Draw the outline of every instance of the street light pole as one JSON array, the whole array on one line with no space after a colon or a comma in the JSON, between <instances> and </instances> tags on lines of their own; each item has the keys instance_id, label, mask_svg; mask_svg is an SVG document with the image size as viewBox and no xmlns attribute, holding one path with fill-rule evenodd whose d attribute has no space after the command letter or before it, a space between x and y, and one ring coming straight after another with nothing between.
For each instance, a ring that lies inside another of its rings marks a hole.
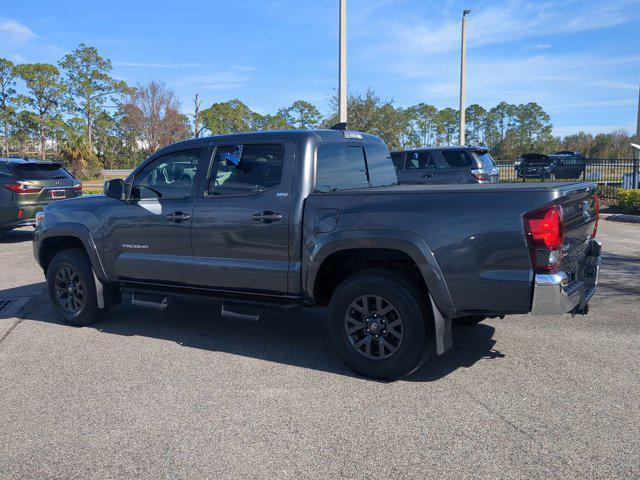
<instances>
[{"instance_id":1,"label":"street light pole","mask_svg":"<svg viewBox=\"0 0 640 480\"><path fill-rule=\"evenodd\" d=\"M347 123L347 87L346 64L346 0L339 0L339 123Z\"/></svg>"},{"instance_id":2,"label":"street light pole","mask_svg":"<svg viewBox=\"0 0 640 480\"><path fill-rule=\"evenodd\" d=\"M459 141L460 145L465 145L465 85L466 79L465 74L466 52L466 42L465 33L466 15L470 13L470 10L466 9L463 12L462 20L461 39L461 53L460 88L460 111L459 115L460 119L460 126Z\"/></svg>"},{"instance_id":3,"label":"street light pole","mask_svg":"<svg viewBox=\"0 0 640 480\"><path fill-rule=\"evenodd\" d=\"M637 118L636 135L636 140L640 141L640 87L639 85L639 89L638 108Z\"/></svg>"}]
</instances>

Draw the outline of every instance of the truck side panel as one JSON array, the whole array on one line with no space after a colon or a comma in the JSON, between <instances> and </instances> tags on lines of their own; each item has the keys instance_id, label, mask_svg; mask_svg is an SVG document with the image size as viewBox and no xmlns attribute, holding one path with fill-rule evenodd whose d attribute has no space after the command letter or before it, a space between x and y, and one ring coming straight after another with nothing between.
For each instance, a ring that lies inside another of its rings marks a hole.
<instances>
[{"instance_id":1,"label":"truck side panel","mask_svg":"<svg viewBox=\"0 0 640 480\"><path fill-rule=\"evenodd\" d=\"M391 239L401 231L409 231L422 238L434 257L442 273L458 315L473 313L525 313L530 311L531 305L533 275L522 222L522 215L531 209L554 200L556 193L546 190L522 192L506 190L497 195L494 191L477 190L452 194L445 191L404 191L396 188L363 191L314 194L308 198L305 209L305 237L303 253L309 261L313 261L314 251L311 245L324 243L326 237L337 233L318 233L309 228L309 219L313 219L317 210L332 208L339 210L336 232L350 232L385 231ZM444 311L443 306L436 301L439 308Z\"/></svg>"}]
</instances>

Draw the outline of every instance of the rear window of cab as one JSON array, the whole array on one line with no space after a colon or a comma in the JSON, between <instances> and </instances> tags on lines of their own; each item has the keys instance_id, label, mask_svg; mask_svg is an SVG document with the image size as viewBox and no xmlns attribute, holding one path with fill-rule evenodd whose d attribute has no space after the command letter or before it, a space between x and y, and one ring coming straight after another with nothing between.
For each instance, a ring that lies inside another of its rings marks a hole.
<instances>
[{"instance_id":1,"label":"rear window of cab","mask_svg":"<svg viewBox=\"0 0 640 480\"><path fill-rule=\"evenodd\" d=\"M319 146L317 153L316 180L315 192L324 192L350 190L375 186L397 185L397 175L388 149L382 144L365 144L327 143Z\"/></svg>"},{"instance_id":2,"label":"rear window of cab","mask_svg":"<svg viewBox=\"0 0 640 480\"><path fill-rule=\"evenodd\" d=\"M44 163L24 163L12 165L17 180L25 181L34 180L72 179L74 177L58 163L42 164Z\"/></svg>"}]
</instances>

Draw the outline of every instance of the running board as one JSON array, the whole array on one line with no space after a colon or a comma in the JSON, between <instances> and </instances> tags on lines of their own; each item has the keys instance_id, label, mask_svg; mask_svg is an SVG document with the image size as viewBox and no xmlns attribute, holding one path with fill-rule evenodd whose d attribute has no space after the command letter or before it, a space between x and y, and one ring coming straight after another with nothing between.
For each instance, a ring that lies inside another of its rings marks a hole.
<instances>
[{"instance_id":1,"label":"running board","mask_svg":"<svg viewBox=\"0 0 640 480\"><path fill-rule=\"evenodd\" d=\"M258 322L260 319L260 314L262 309L245 305L223 302L221 305L221 317L224 319L239 321Z\"/></svg>"},{"instance_id":2,"label":"running board","mask_svg":"<svg viewBox=\"0 0 640 480\"><path fill-rule=\"evenodd\" d=\"M135 306L163 311L168 307L168 298L167 296L150 293L133 291L131 295L131 304Z\"/></svg>"}]
</instances>

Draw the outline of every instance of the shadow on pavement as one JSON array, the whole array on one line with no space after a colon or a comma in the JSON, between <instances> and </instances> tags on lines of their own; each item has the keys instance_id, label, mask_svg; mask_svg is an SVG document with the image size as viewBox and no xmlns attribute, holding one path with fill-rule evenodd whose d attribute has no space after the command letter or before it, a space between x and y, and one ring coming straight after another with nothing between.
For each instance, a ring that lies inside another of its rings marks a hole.
<instances>
[{"instance_id":1,"label":"shadow on pavement","mask_svg":"<svg viewBox=\"0 0 640 480\"><path fill-rule=\"evenodd\" d=\"M640 258L627 255L621 255L615 254L605 251L603 255L598 284L601 289L600 293L606 292L611 295L640 295L640 282L638 282L640 270Z\"/></svg>"},{"instance_id":2,"label":"shadow on pavement","mask_svg":"<svg viewBox=\"0 0 640 480\"><path fill-rule=\"evenodd\" d=\"M222 319L219 314L220 308L218 303L178 303L171 305L164 313L123 304L113 307L100 322L84 328L92 328L107 334L127 336L139 336L167 340L186 347L227 353L348 376L358 376L343 364L334 352L325 328L326 312L319 309L266 310L257 323ZM440 357L432 356L422 368L407 378L408 381L423 382L437 380L460 368L468 367L480 360L498 358L503 355L494 350L494 327L480 323L474 326L454 327L454 348ZM23 310L20 318L56 324L62 323L55 315L46 295L38 295ZM0 290L0 296L20 296L20 290L35 287L31 285L14 289L14 293Z\"/></svg>"},{"instance_id":3,"label":"shadow on pavement","mask_svg":"<svg viewBox=\"0 0 640 480\"><path fill-rule=\"evenodd\" d=\"M0 244L11 244L20 243L32 240L33 236L33 228L29 227L27 228L23 228L0 233Z\"/></svg>"}]
</instances>

